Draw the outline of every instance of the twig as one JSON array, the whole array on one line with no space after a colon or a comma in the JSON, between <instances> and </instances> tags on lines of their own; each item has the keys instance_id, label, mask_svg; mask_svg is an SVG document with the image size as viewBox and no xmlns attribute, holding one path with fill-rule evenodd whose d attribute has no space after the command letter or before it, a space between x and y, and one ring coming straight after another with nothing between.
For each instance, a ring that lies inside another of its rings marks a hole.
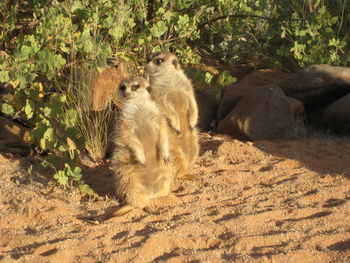
<instances>
[{"instance_id":1,"label":"twig","mask_svg":"<svg viewBox=\"0 0 350 263\"><path fill-rule=\"evenodd\" d=\"M217 21L220 20L222 20L228 18L256 18L266 20L281 20L280 18L262 16L258 15L252 15L246 14L248 15L238 14L232 14L230 15L225 15L214 18L208 21L202 23L198 25L199 30L200 29L207 25ZM302 21L299 19L281 19L285 21Z\"/></svg>"},{"instance_id":2,"label":"twig","mask_svg":"<svg viewBox=\"0 0 350 263\"><path fill-rule=\"evenodd\" d=\"M198 69L212 73L214 75L218 75L219 73L219 71L215 68L211 66L204 64L188 64L186 65L185 66L185 67L189 67Z\"/></svg>"}]
</instances>

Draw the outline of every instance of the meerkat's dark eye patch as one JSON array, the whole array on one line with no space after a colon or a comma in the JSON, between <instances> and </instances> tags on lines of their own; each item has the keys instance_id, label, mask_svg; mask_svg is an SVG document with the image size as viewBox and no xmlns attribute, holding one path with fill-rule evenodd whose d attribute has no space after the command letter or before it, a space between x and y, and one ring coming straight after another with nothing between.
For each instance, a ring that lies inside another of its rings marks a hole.
<instances>
[{"instance_id":1,"label":"meerkat's dark eye patch","mask_svg":"<svg viewBox=\"0 0 350 263\"><path fill-rule=\"evenodd\" d=\"M120 89L123 93L126 89L126 86L125 85L121 85L120 88Z\"/></svg>"},{"instance_id":2,"label":"meerkat's dark eye patch","mask_svg":"<svg viewBox=\"0 0 350 263\"><path fill-rule=\"evenodd\" d=\"M155 64L158 65L159 65L164 62L164 59L160 58L156 58L154 61Z\"/></svg>"},{"instance_id":3,"label":"meerkat's dark eye patch","mask_svg":"<svg viewBox=\"0 0 350 263\"><path fill-rule=\"evenodd\" d=\"M135 84L137 85L132 85L131 89L134 91L138 89L140 86L141 85Z\"/></svg>"}]
</instances>

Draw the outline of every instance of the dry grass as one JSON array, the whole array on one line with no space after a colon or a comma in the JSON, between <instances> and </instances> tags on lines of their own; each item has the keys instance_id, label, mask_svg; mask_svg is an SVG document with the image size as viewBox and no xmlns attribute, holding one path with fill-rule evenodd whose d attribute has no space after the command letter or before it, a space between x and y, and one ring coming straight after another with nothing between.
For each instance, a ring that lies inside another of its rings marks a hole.
<instances>
[{"instance_id":1,"label":"dry grass","mask_svg":"<svg viewBox=\"0 0 350 263\"><path fill-rule=\"evenodd\" d=\"M85 148L92 159L97 163L101 163L107 151L110 141L111 125L114 113L113 112L112 104L110 102L103 110L97 111L92 111L92 90L98 73L94 70L81 67L82 68L72 68L70 76L70 86L68 90L69 106L67 107L76 111L78 116L78 122L76 128L79 132L79 136L85 140Z\"/></svg>"}]
</instances>

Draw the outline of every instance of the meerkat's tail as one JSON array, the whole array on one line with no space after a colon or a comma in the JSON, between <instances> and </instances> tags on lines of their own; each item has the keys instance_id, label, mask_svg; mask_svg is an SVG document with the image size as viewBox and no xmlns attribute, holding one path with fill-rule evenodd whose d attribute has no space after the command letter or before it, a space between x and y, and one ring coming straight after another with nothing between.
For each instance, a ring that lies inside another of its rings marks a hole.
<instances>
[{"instance_id":1,"label":"meerkat's tail","mask_svg":"<svg viewBox=\"0 0 350 263\"><path fill-rule=\"evenodd\" d=\"M126 214L135 208L129 205L125 205L120 208L114 211L109 214L110 215L106 220L113 217L117 217L122 216Z\"/></svg>"},{"instance_id":2,"label":"meerkat's tail","mask_svg":"<svg viewBox=\"0 0 350 263\"><path fill-rule=\"evenodd\" d=\"M116 208L101 215L97 216L94 216L83 218L89 221L100 222L102 222L114 217L119 217L124 215L134 209L134 207L127 205L125 205L119 208Z\"/></svg>"}]
</instances>

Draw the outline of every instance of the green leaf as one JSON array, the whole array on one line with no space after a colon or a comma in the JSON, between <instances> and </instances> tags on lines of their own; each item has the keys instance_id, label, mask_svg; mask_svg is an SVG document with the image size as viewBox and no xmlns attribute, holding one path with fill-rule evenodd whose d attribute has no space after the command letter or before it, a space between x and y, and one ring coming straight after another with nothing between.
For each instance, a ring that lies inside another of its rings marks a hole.
<instances>
[{"instance_id":1,"label":"green leaf","mask_svg":"<svg viewBox=\"0 0 350 263\"><path fill-rule=\"evenodd\" d=\"M179 17L178 24L181 29L183 27L190 22L188 21L190 20L188 15L186 14L184 15L180 15Z\"/></svg>"},{"instance_id":2,"label":"green leaf","mask_svg":"<svg viewBox=\"0 0 350 263\"><path fill-rule=\"evenodd\" d=\"M117 41L122 38L125 32L123 27L119 26L111 28L108 32L112 36L115 41Z\"/></svg>"},{"instance_id":3,"label":"green leaf","mask_svg":"<svg viewBox=\"0 0 350 263\"><path fill-rule=\"evenodd\" d=\"M26 103L24 110L26 115L28 119L31 119L33 117L35 108L35 104L32 100L28 99L27 98Z\"/></svg>"},{"instance_id":4,"label":"green leaf","mask_svg":"<svg viewBox=\"0 0 350 263\"><path fill-rule=\"evenodd\" d=\"M78 189L83 192L89 195L93 195L94 194L94 190L91 188L90 187L90 186L86 184L83 184L79 186Z\"/></svg>"},{"instance_id":5,"label":"green leaf","mask_svg":"<svg viewBox=\"0 0 350 263\"><path fill-rule=\"evenodd\" d=\"M77 174L81 174L82 173L82 169L79 167L75 167L74 169L74 173Z\"/></svg>"},{"instance_id":6,"label":"green leaf","mask_svg":"<svg viewBox=\"0 0 350 263\"><path fill-rule=\"evenodd\" d=\"M68 149L66 145L60 145L58 148L59 151L62 152L66 152Z\"/></svg>"},{"instance_id":7,"label":"green leaf","mask_svg":"<svg viewBox=\"0 0 350 263\"><path fill-rule=\"evenodd\" d=\"M14 113L14 109L10 104L4 103L3 102L1 110L3 114L4 113L6 115L12 116Z\"/></svg>"},{"instance_id":8,"label":"green leaf","mask_svg":"<svg viewBox=\"0 0 350 263\"><path fill-rule=\"evenodd\" d=\"M9 75L9 71L3 70L1 70L0 73L0 83L3 82L9 82L10 80Z\"/></svg>"},{"instance_id":9,"label":"green leaf","mask_svg":"<svg viewBox=\"0 0 350 263\"><path fill-rule=\"evenodd\" d=\"M163 21L159 21L155 24L154 24L150 30L152 36L158 38L164 34L168 28L167 27L165 22Z\"/></svg>"},{"instance_id":10,"label":"green leaf","mask_svg":"<svg viewBox=\"0 0 350 263\"><path fill-rule=\"evenodd\" d=\"M57 118L57 115L61 114L63 111L63 107L65 104L67 99L65 95L54 93L56 94L52 94L49 100L49 102L45 103L45 106L44 111L46 116L50 118Z\"/></svg>"},{"instance_id":11,"label":"green leaf","mask_svg":"<svg viewBox=\"0 0 350 263\"><path fill-rule=\"evenodd\" d=\"M225 70L226 71L223 71L220 75L218 79L218 84L221 86L227 86L232 84L236 82L237 80L237 79L231 76L229 71Z\"/></svg>"},{"instance_id":12,"label":"green leaf","mask_svg":"<svg viewBox=\"0 0 350 263\"><path fill-rule=\"evenodd\" d=\"M71 109L69 110L67 110L64 115L64 124L66 128L70 128L75 126L77 124L78 120L78 114L75 110Z\"/></svg>"},{"instance_id":13,"label":"green leaf","mask_svg":"<svg viewBox=\"0 0 350 263\"><path fill-rule=\"evenodd\" d=\"M25 45L20 48L19 52L15 53L15 57L17 58L21 61L25 60L29 58L32 53L33 55L33 51L31 47Z\"/></svg>"},{"instance_id":14,"label":"green leaf","mask_svg":"<svg viewBox=\"0 0 350 263\"><path fill-rule=\"evenodd\" d=\"M210 84L213 78L213 75L211 73L207 72L205 74L205 82L209 84L209 82Z\"/></svg>"},{"instance_id":15,"label":"green leaf","mask_svg":"<svg viewBox=\"0 0 350 263\"><path fill-rule=\"evenodd\" d=\"M39 142L45 132L48 128L47 124L42 121L36 123L36 127L31 131L31 137L38 142Z\"/></svg>"},{"instance_id":16,"label":"green leaf","mask_svg":"<svg viewBox=\"0 0 350 263\"><path fill-rule=\"evenodd\" d=\"M54 178L58 181L58 183L64 186L68 185L68 177L65 172L66 171L59 170L58 172L54 174Z\"/></svg>"}]
</instances>

